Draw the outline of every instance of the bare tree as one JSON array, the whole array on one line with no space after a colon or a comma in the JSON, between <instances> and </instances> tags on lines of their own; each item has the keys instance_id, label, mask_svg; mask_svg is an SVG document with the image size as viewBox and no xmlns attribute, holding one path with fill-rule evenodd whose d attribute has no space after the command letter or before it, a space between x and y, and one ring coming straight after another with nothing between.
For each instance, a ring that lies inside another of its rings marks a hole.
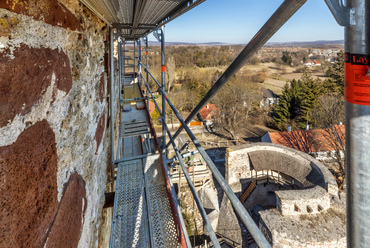
<instances>
[{"instance_id":1,"label":"bare tree","mask_svg":"<svg viewBox=\"0 0 370 248\"><path fill-rule=\"evenodd\" d=\"M312 122L315 127L322 128L326 128L344 121L344 99L342 95L333 93L329 93L323 95L319 97L317 107L313 108L310 114L309 120Z\"/></svg>"},{"instance_id":2,"label":"bare tree","mask_svg":"<svg viewBox=\"0 0 370 248\"><path fill-rule=\"evenodd\" d=\"M338 165L339 173L341 177L345 178L345 158L346 154L345 143L345 130L343 125L337 125L344 121L344 99L342 95L333 93L329 93L319 97L317 106L311 111L310 118L313 122L316 127L322 128L322 136L326 143L321 145L326 146L326 150L330 150L329 154L332 158Z\"/></svg>"},{"instance_id":3,"label":"bare tree","mask_svg":"<svg viewBox=\"0 0 370 248\"><path fill-rule=\"evenodd\" d=\"M175 75L176 64L173 56L170 56L167 61L167 67L168 83L168 92L170 92L171 86L174 83Z\"/></svg>"},{"instance_id":4,"label":"bare tree","mask_svg":"<svg viewBox=\"0 0 370 248\"><path fill-rule=\"evenodd\" d=\"M248 83L237 79L234 79L225 86L222 91L219 92L217 96L218 102L217 100L220 109L219 114L216 121L216 125L222 133L234 140L239 140L244 132L245 128L248 123L248 118L253 108L254 104L259 102L260 96L256 87L255 84Z\"/></svg>"},{"instance_id":5,"label":"bare tree","mask_svg":"<svg viewBox=\"0 0 370 248\"><path fill-rule=\"evenodd\" d=\"M329 147L332 147L333 151L333 152L328 153L338 165L339 172L340 176L344 179L346 174L345 159L344 159L346 155L345 142L345 130L343 125L334 125L324 129L323 135L326 140L327 140Z\"/></svg>"}]
</instances>

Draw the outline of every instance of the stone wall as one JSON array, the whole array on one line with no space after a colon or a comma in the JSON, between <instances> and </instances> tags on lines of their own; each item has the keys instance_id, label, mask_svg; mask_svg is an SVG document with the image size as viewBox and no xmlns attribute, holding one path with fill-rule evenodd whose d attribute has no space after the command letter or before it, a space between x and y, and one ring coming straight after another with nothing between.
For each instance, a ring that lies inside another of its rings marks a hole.
<instances>
[{"instance_id":1,"label":"stone wall","mask_svg":"<svg viewBox=\"0 0 370 248\"><path fill-rule=\"evenodd\" d=\"M226 173L225 178L226 180L229 185L239 184L241 179L247 178L251 178L252 174L251 174L253 169L250 163L248 154L245 150L240 147L232 147L226 149L225 160Z\"/></svg>"},{"instance_id":2,"label":"stone wall","mask_svg":"<svg viewBox=\"0 0 370 248\"><path fill-rule=\"evenodd\" d=\"M1 201L2 210L0 216L0 247L98 247L98 234L107 179L107 167L109 159L109 141L107 91L108 72L105 40L108 30L105 24L95 16L77 0L8 0L0 2L0 176Z\"/></svg>"},{"instance_id":3,"label":"stone wall","mask_svg":"<svg viewBox=\"0 0 370 248\"><path fill-rule=\"evenodd\" d=\"M322 187L316 186L315 188L299 190L275 191L278 209L282 215L290 215L313 214L317 214L330 208L330 196Z\"/></svg>"},{"instance_id":4,"label":"stone wall","mask_svg":"<svg viewBox=\"0 0 370 248\"><path fill-rule=\"evenodd\" d=\"M256 171L269 170L279 171L295 179L295 184L302 188L319 185L328 191L332 195L338 195L338 188L335 179L327 168L321 163L305 153L280 145L260 142L249 145L235 146L226 150L226 161L225 165L226 169L226 180L236 193L242 190L237 186L241 184L241 180L252 177L252 175L256 175Z\"/></svg>"},{"instance_id":5,"label":"stone wall","mask_svg":"<svg viewBox=\"0 0 370 248\"><path fill-rule=\"evenodd\" d=\"M273 247L280 248L303 247L301 248L340 248L347 247L347 244L346 237L342 237L337 239L325 241L314 241L308 242L306 243L299 240L294 240L278 235L277 234L274 240Z\"/></svg>"},{"instance_id":6,"label":"stone wall","mask_svg":"<svg viewBox=\"0 0 370 248\"><path fill-rule=\"evenodd\" d=\"M280 248L289 248L293 247L310 248L340 248L347 247L347 244L346 237L342 237L338 239L325 241L314 241L305 243L300 241L301 240L294 240L290 239L280 236L278 236L278 237L274 239L273 247Z\"/></svg>"}]
</instances>

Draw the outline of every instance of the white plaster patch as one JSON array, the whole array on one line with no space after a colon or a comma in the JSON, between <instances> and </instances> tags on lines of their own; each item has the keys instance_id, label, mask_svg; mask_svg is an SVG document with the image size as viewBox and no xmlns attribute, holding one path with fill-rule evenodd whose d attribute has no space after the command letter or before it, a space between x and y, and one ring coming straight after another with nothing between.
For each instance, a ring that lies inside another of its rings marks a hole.
<instances>
[{"instance_id":1,"label":"white plaster patch","mask_svg":"<svg viewBox=\"0 0 370 248\"><path fill-rule=\"evenodd\" d=\"M13 53L15 49L22 43L34 48L40 48L41 46L45 48L56 49L61 49L66 53L68 49L71 45L75 36L78 35L78 32L65 29L65 28L53 26L42 21L36 21L31 17L24 15L17 14L10 11L4 9L0 9L0 15L6 15L10 17L14 17L18 18L20 23L27 23L27 25L18 25L12 29L10 37L1 37L0 42L4 48L0 48L0 52L7 47L10 49L10 58L14 58Z\"/></svg>"}]
</instances>

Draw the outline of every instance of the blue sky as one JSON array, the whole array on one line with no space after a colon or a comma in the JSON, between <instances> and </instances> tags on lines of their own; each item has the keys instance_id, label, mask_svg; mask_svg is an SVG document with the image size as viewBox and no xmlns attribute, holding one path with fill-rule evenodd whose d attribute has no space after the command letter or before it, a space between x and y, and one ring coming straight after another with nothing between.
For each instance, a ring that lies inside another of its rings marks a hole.
<instances>
[{"instance_id":1,"label":"blue sky","mask_svg":"<svg viewBox=\"0 0 370 248\"><path fill-rule=\"evenodd\" d=\"M250 40L274 12L284 0L208 0L166 25L165 32L167 42L218 42L233 43L237 44L241 43L245 44ZM340 27L337 23L323 0L308 0L301 8L270 40L270 42L304 41L327 40L339 40L343 39L343 27ZM150 39L155 40L151 35Z\"/></svg>"}]
</instances>

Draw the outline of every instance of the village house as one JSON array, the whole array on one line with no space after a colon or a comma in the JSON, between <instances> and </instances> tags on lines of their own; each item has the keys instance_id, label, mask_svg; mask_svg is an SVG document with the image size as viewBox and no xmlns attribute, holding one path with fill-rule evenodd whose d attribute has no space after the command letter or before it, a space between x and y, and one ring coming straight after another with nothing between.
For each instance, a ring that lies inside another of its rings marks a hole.
<instances>
[{"instance_id":1,"label":"village house","mask_svg":"<svg viewBox=\"0 0 370 248\"><path fill-rule=\"evenodd\" d=\"M331 128L325 129L303 130L295 131L273 132L267 132L261 139L262 142L266 142L283 145L309 154L321 161L325 161L330 162L336 155L336 151L339 151L340 155L343 160L344 154L343 149L345 138L345 125L336 125Z\"/></svg>"},{"instance_id":2,"label":"village house","mask_svg":"<svg viewBox=\"0 0 370 248\"><path fill-rule=\"evenodd\" d=\"M321 62L316 60L312 61L313 60L308 60L307 62L302 65L309 67L320 66L321 66Z\"/></svg>"},{"instance_id":3,"label":"village house","mask_svg":"<svg viewBox=\"0 0 370 248\"><path fill-rule=\"evenodd\" d=\"M269 89L262 88L262 95L263 99L260 102L260 106L263 107L268 108L274 106L272 105L277 105L279 101L279 99L274 93L274 92Z\"/></svg>"},{"instance_id":4,"label":"village house","mask_svg":"<svg viewBox=\"0 0 370 248\"><path fill-rule=\"evenodd\" d=\"M200 121L203 122L204 125L209 126L213 124L214 122L214 121L220 113L219 107L218 104L208 104L202 108L197 115Z\"/></svg>"}]
</instances>

